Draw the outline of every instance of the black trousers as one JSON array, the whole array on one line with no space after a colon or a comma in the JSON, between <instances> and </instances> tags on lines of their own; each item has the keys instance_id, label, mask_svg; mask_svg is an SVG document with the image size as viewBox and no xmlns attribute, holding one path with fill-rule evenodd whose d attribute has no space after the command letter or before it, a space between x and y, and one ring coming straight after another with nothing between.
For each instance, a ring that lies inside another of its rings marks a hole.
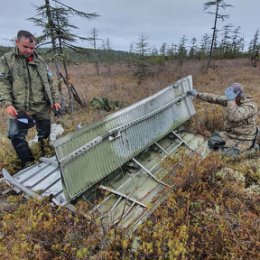
<instances>
[{"instance_id":1,"label":"black trousers","mask_svg":"<svg viewBox=\"0 0 260 260\"><path fill-rule=\"evenodd\" d=\"M17 123L17 119L13 118L9 118L11 119L8 119L8 137L11 141L13 147L16 152L22 163L22 165L25 165L26 163L34 160L34 158L30 149L27 141L26 140L26 136L28 133L28 129L24 129L20 128L19 127ZM38 139L39 143L43 140L48 138L50 134L50 130L51 124L50 119L41 119L43 120L36 119L36 127Z\"/></svg>"}]
</instances>

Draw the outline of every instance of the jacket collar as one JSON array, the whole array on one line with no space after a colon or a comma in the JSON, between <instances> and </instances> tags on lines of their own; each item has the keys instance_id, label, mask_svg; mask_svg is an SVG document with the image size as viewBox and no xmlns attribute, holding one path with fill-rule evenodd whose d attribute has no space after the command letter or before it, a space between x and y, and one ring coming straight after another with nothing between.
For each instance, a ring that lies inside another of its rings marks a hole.
<instances>
[{"instance_id":1,"label":"jacket collar","mask_svg":"<svg viewBox=\"0 0 260 260\"><path fill-rule=\"evenodd\" d=\"M33 60L28 62L31 64L33 64L37 65L38 63L39 56L38 55L35 51L33 55ZM20 57L26 59L25 56L21 55L19 52L18 48L16 47L15 46L14 51L15 56Z\"/></svg>"}]
</instances>

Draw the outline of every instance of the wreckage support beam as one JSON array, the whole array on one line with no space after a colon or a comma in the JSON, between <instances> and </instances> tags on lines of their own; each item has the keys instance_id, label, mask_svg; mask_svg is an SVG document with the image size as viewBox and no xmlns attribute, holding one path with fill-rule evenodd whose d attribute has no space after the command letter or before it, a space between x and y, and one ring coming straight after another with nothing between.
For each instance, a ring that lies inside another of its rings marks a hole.
<instances>
[{"instance_id":1,"label":"wreckage support beam","mask_svg":"<svg viewBox=\"0 0 260 260\"><path fill-rule=\"evenodd\" d=\"M104 190L107 191L108 191L117 195L124 198L137 204L143 207L147 208L148 207L144 204L135 199L130 196L118 191L107 187L102 185L100 185L99 188Z\"/></svg>"},{"instance_id":2,"label":"wreckage support beam","mask_svg":"<svg viewBox=\"0 0 260 260\"><path fill-rule=\"evenodd\" d=\"M194 152L196 151L184 140L180 137L181 136L177 134L176 131L172 131L172 132L181 142L180 146L182 143L184 144L191 150Z\"/></svg>"},{"instance_id":3,"label":"wreckage support beam","mask_svg":"<svg viewBox=\"0 0 260 260\"><path fill-rule=\"evenodd\" d=\"M152 171L150 171L146 168L139 162L134 158L132 158L133 161L142 168L145 172L149 174L150 178L151 177L157 182L167 187L171 187L171 186L163 182L155 177L151 172Z\"/></svg>"},{"instance_id":4,"label":"wreckage support beam","mask_svg":"<svg viewBox=\"0 0 260 260\"><path fill-rule=\"evenodd\" d=\"M156 142L155 145L159 147L159 149L161 149L167 156L170 155L165 149Z\"/></svg>"},{"instance_id":5,"label":"wreckage support beam","mask_svg":"<svg viewBox=\"0 0 260 260\"><path fill-rule=\"evenodd\" d=\"M124 212L120 218L114 221L113 225L117 224L118 223L127 216L127 215L132 209L135 205L137 203L133 202L130 207L125 211L127 212Z\"/></svg>"}]
</instances>

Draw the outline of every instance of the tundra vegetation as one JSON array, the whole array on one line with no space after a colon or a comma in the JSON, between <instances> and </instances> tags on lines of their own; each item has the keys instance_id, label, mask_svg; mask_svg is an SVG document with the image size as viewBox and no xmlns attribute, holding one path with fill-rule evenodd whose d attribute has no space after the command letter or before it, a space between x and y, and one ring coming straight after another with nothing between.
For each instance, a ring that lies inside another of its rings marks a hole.
<instances>
[{"instance_id":1,"label":"tundra vegetation","mask_svg":"<svg viewBox=\"0 0 260 260\"><path fill-rule=\"evenodd\" d=\"M113 260L120 259L163 259L182 260L186 259L231 260L255 260L260 258L260 161L258 152L244 154L236 158L223 158L220 153L213 152L203 160L187 155L184 150L164 161L163 166L169 170L175 169L173 177L174 187L168 189L169 196L163 204L131 235L118 227L109 229L102 226L97 215L89 214L89 205L79 200L76 204L76 212L71 212L66 208L51 206L48 198L41 200L32 199L26 200L23 196L12 193L1 193L8 187L1 182L0 209L0 258L9 260L34 259L32 260L99 259ZM259 77L260 67L252 67L249 58L223 59L217 60L214 68L205 69L202 59L186 59L180 64L179 60L157 57L146 60L149 70L142 81L136 77L136 63L130 63L128 58L123 61L115 57L111 63L107 60L99 64L98 74L95 62L83 61L69 65L72 80L77 89L79 95L86 103L85 109L76 103L74 112L65 114L62 118L52 118L56 122L61 123L65 129L65 134L76 130L78 125L85 125L99 120L113 111L131 104L173 83L182 77L192 74L194 87L199 91L223 94L225 88L233 82L240 82L260 106ZM223 108L194 100L196 113L185 126L188 131L208 137L210 132L216 129L221 130L223 126ZM0 121L0 169L5 168L13 175L18 169L18 161L6 136L4 108L1 108ZM110 101L117 101L119 105L106 110L92 105L92 99L103 96ZM37 145L32 145L34 155L39 159L40 151ZM28 138L34 137L35 133L32 129ZM54 150L50 147L47 155L52 155ZM121 57L121 53L116 53Z\"/></svg>"}]
</instances>

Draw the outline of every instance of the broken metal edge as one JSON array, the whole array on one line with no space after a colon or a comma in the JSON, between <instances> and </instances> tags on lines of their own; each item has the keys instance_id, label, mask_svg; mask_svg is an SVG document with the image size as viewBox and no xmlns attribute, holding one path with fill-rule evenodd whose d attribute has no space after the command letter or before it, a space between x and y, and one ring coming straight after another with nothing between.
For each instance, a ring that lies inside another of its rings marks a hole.
<instances>
[{"instance_id":1,"label":"broken metal edge","mask_svg":"<svg viewBox=\"0 0 260 260\"><path fill-rule=\"evenodd\" d=\"M40 199L40 200L44 198L38 194L32 191L23 185L18 182L15 178L14 179L4 167L2 170L3 177L5 178L0 179L1 182L4 182L11 186L14 191L18 193L21 192L23 192L26 198L30 197ZM62 206L68 208L70 211L75 212L76 212L76 208L71 204L69 202L65 202L61 204L54 198L53 197L52 201L55 205L60 206Z\"/></svg>"},{"instance_id":2,"label":"broken metal edge","mask_svg":"<svg viewBox=\"0 0 260 260\"><path fill-rule=\"evenodd\" d=\"M36 193L32 191L23 185L19 183L16 179L11 176L7 170L3 168L2 172L5 179L9 184L15 187L26 194L30 196L28 197L39 198L37 199L42 199L42 197Z\"/></svg>"}]
</instances>

